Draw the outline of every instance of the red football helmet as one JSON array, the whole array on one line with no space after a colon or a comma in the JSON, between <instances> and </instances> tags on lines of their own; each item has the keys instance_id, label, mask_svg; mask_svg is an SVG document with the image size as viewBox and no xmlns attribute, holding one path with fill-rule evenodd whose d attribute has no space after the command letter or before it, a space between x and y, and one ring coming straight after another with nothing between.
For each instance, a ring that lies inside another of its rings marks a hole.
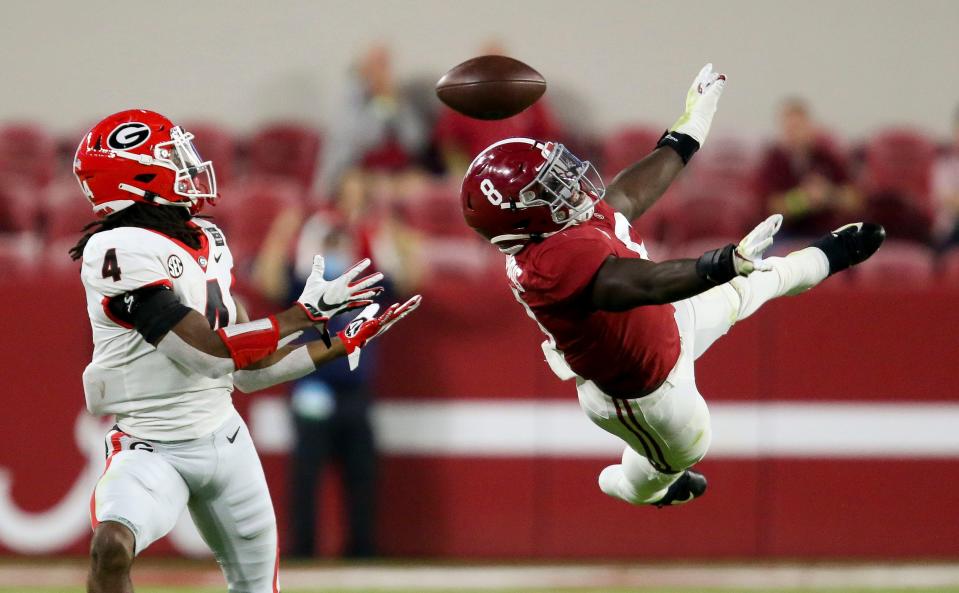
<instances>
[{"instance_id":1,"label":"red football helmet","mask_svg":"<svg viewBox=\"0 0 959 593\"><path fill-rule=\"evenodd\" d=\"M466 223L507 254L517 253L528 241L546 237L567 227L589 219L592 215L595 205L605 195L605 186L596 168L589 161L581 161L561 144L524 138L512 138L493 143L473 160L464 178L461 193L461 204Z\"/></svg>"},{"instance_id":2,"label":"red football helmet","mask_svg":"<svg viewBox=\"0 0 959 593\"><path fill-rule=\"evenodd\" d=\"M216 181L212 163L201 159L192 142L193 136L160 114L145 110L127 110L108 116L93 127L79 143L74 162L74 173L84 193L93 206L94 213L101 217L123 209L136 202L187 207L195 215L206 201L214 202L217 196Z\"/></svg>"}]
</instances>

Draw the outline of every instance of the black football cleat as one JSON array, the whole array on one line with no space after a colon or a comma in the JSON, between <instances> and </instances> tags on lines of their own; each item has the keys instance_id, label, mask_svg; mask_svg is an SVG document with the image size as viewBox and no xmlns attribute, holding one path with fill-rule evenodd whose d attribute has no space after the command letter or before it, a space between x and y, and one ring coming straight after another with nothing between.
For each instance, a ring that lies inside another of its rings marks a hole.
<instances>
[{"instance_id":1,"label":"black football cleat","mask_svg":"<svg viewBox=\"0 0 959 593\"><path fill-rule=\"evenodd\" d=\"M680 478L669 487L663 498L652 504L658 508L662 508L667 506L685 504L703 495L707 487L707 479L701 474L691 470L685 470Z\"/></svg>"},{"instance_id":2,"label":"black football cleat","mask_svg":"<svg viewBox=\"0 0 959 593\"><path fill-rule=\"evenodd\" d=\"M829 233L811 244L825 253L829 262L830 267L829 276L865 261L873 255L881 246L886 236L885 230L880 224L859 222L845 225Z\"/></svg>"}]
</instances>

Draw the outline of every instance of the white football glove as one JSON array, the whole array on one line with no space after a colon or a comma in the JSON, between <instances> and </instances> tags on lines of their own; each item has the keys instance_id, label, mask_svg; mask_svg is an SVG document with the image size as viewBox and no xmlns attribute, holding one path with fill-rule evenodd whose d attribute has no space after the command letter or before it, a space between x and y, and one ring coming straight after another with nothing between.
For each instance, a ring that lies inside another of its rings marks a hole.
<instances>
[{"instance_id":1,"label":"white football glove","mask_svg":"<svg viewBox=\"0 0 959 593\"><path fill-rule=\"evenodd\" d=\"M384 289L374 285L384 278L383 274L378 272L355 281L360 273L371 265L371 260L367 258L355 264L340 276L332 280L324 280L325 261L321 255L315 255L311 273L306 282L303 292L297 301L312 321L318 324L326 322L334 316L349 310L367 306L373 302L372 298Z\"/></svg>"},{"instance_id":2,"label":"white football glove","mask_svg":"<svg viewBox=\"0 0 959 593\"><path fill-rule=\"evenodd\" d=\"M774 214L754 228L746 237L741 240L734 250L733 261L736 273L744 277L755 271L768 271L772 269L771 265L763 260L763 254L773 243L773 238L780 228L783 220L782 214Z\"/></svg>"},{"instance_id":3,"label":"white football glove","mask_svg":"<svg viewBox=\"0 0 959 593\"><path fill-rule=\"evenodd\" d=\"M716 111L719 98L722 93L726 83L726 78L724 74L715 73L711 62L702 68L694 80L687 94L684 113L668 131L687 135L696 140L701 148L708 134Z\"/></svg>"},{"instance_id":4,"label":"white football glove","mask_svg":"<svg viewBox=\"0 0 959 593\"><path fill-rule=\"evenodd\" d=\"M420 295L416 295L402 304L394 304L387 308L381 315L377 316L379 309L379 304L370 304L342 331L337 334L346 349L350 371L355 370L358 366L361 352L361 348L376 337L384 333L395 323L416 309L423 299Z\"/></svg>"}]
</instances>

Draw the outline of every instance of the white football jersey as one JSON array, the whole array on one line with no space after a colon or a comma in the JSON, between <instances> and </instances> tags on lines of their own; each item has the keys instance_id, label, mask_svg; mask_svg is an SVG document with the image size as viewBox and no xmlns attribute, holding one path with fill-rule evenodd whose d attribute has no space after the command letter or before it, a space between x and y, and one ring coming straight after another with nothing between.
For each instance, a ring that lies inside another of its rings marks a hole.
<instances>
[{"instance_id":1,"label":"white football jersey","mask_svg":"<svg viewBox=\"0 0 959 593\"><path fill-rule=\"evenodd\" d=\"M233 259L222 232L214 224L202 219L193 220L204 231L199 251L158 232L136 227L123 227L97 233L91 237L84 250L81 271L93 333L94 349L92 361L85 370L83 377L87 409L95 415L114 415L121 431L141 438L163 441L194 439L210 434L226 420L233 411L231 395L233 388L232 374L213 379L195 373L162 354L131 326L112 314L107 305L110 299L150 285L164 284L171 287L181 303L205 315L215 330L236 322L236 305L230 293Z\"/></svg>"}]
</instances>

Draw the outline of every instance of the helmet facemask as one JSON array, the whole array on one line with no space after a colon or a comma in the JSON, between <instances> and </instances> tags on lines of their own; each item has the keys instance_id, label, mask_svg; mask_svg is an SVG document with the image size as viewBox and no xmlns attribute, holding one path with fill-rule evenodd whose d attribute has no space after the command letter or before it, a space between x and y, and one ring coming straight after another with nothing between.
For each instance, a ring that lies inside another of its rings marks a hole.
<instances>
[{"instance_id":1,"label":"helmet facemask","mask_svg":"<svg viewBox=\"0 0 959 593\"><path fill-rule=\"evenodd\" d=\"M603 199L606 190L605 185L597 169L588 161L582 161L561 144L547 143L543 148L543 154L547 159L534 180L520 191L519 200L523 207L545 206L549 208L553 221L558 224L566 226L589 219L596 204Z\"/></svg>"},{"instance_id":2,"label":"helmet facemask","mask_svg":"<svg viewBox=\"0 0 959 593\"><path fill-rule=\"evenodd\" d=\"M171 141L158 143L154 149L155 158L161 159L165 157L175 170L176 174L173 190L176 194L196 201L201 199L213 202L217 196L216 181L212 161L203 161L192 141L195 136L177 126L171 129Z\"/></svg>"},{"instance_id":3,"label":"helmet facemask","mask_svg":"<svg viewBox=\"0 0 959 593\"><path fill-rule=\"evenodd\" d=\"M163 167L174 172L173 194L187 199L183 200L173 200L160 196L155 196L154 201L161 204L187 206L192 208L202 201L214 202L217 197L217 186L212 162L201 158L192 141L194 136L177 125L170 129L170 140L158 143L153 147L153 155L134 153L116 149L114 153L118 156L136 161L144 165ZM120 189L142 196L146 194L145 190L121 182Z\"/></svg>"}]
</instances>

